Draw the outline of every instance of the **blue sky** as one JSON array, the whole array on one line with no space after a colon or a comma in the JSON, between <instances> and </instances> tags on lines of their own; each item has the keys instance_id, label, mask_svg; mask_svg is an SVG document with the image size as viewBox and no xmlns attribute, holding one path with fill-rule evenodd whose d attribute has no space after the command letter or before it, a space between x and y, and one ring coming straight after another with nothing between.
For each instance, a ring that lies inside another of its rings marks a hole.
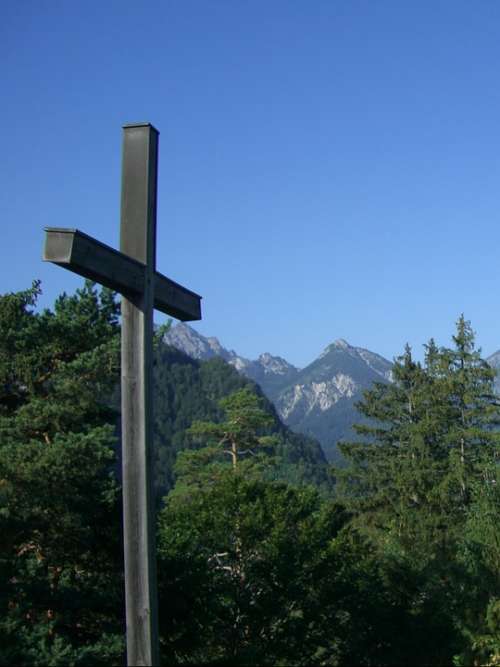
<instances>
[{"instance_id":1,"label":"blue sky","mask_svg":"<svg viewBox=\"0 0 500 667\"><path fill-rule=\"evenodd\" d=\"M0 163L2 230L0 249L0 292L25 289L35 277L42 279L42 305L50 305L61 290L73 291L82 281L64 270L41 262L44 226L76 227L111 245L118 246L121 128L126 122L151 121L160 131L160 156L157 264L162 272L203 295L204 318L195 328L250 358L268 350L302 367L338 336L391 358L409 341L418 356L430 336L447 345L461 311L471 320L485 356L500 348L500 3L496 1L284 0L181 0L157 2L12 0L3 4L0 28L2 157Z\"/></svg>"}]
</instances>

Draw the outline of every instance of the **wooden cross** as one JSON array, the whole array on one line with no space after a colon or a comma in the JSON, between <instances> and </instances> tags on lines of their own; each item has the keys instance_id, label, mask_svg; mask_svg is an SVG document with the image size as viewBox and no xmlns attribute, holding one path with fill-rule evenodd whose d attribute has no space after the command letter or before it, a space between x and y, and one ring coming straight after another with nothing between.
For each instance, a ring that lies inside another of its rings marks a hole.
<instances>
[{"instance_id":1,"label":"wooden cross","mask_svg":"<svg viewBox=\"0 0 500 667\"><path fill-rule=\"evenodd\" d=\"M158 143L159 133L151 124L124 125L122 176L120 252L74 229L47 228L43 260L52 262L112 289L122 294L121 388L125 581L128 665L159 665L154 504L152 465L153 426L152 403L152 349L154 308L184 321L201 320L201 297L155 271Z\"/></svg>"}]
</instances>

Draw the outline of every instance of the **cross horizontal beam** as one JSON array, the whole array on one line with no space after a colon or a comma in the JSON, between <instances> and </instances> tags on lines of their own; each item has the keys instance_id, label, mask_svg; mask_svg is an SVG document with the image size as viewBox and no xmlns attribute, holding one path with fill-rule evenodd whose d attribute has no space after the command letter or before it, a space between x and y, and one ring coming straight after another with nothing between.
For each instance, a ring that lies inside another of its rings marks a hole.
<instances>
[{"instance_id":1,"label":"cross horizontal beam","mask_svg":"<svg viewBox=\"0 0 500 667\"><path fill-rule=\"evenodd\" d=\"M144 290L145 282L145 266L140 262L118 251L75 229L47 227L43 259L61 266L125 295L141 294ZM187 289L156 271L154 275L154 308L183 321L201 320L201 296Z\"/></svg>"}]
</instances>

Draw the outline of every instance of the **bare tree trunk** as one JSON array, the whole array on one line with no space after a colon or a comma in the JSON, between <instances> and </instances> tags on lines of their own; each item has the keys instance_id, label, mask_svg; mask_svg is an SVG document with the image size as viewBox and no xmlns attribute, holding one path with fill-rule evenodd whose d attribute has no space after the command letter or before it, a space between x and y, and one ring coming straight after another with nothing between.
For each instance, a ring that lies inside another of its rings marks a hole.
<instances>
[{"instance_id":1,"label":"bare tree trunk","mask_svg":"<svg viewBox=\"0 0 500 667\"><path fill-rule=\"evenodd\" d=\"M236 470L237 466L237 446L235 440L231 441L231 454L233 470Z\"/></svg>"}]
</instances>

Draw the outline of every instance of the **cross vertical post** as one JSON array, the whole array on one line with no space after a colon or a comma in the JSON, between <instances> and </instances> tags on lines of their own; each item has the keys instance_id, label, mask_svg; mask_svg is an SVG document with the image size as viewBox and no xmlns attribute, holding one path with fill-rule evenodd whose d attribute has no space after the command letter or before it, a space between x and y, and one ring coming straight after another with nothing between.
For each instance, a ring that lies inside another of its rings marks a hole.
<instances>
[{"instance_id":1,"label":"cross vertical post","mask_svg":"<svg viewBox=\"0 0 500 667\"><path fill-rule=\"evenodd\" d=\"M136 295L122 296L122 332L121 375L123 504L125 585L128 665L159 665L155 530L155 506L153 484L152 350L155 266L158 133L150 124L124 126L122 180L120 251L145 265L144 290Z\"/></svg>"}]
</instances>

